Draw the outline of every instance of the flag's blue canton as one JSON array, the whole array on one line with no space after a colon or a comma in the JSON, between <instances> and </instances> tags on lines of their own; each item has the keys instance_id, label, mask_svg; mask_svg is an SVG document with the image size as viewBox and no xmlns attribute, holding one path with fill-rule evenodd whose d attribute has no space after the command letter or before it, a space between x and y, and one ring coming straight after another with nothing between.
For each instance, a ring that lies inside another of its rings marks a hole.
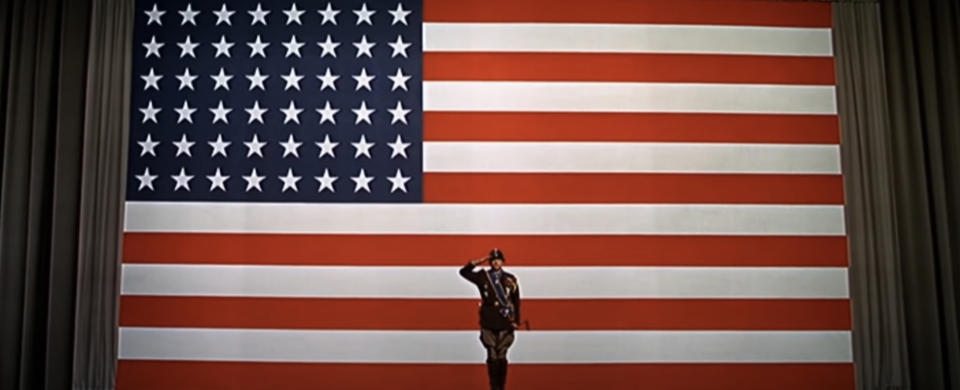
<instances>
[{"instance_id":1,"label":"flag's blue canton","mask_svg":"<svg viewBox=\"0 0 960 390\"><path fill-rule=\"evenodd\" d=\"M419 202L422 198L422 8L419 1L250 1L137 1L133 54L130 149L127 200L146 200L348 202Z\"/></svg>"}]
</instances>

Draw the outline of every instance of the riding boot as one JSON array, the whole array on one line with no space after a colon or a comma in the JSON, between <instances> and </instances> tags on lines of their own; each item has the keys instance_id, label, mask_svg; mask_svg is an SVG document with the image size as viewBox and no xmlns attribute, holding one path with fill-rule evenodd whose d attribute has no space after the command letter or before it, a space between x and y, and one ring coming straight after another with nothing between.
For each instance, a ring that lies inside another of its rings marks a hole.
<instances>
[{"instance_id":1,"label":"riding boot","mask_svg":"<svg viewBox=\"0 0 960 390\"><path fill-rule=\"evenodd\" d=\"M499 390L505 390L505 386L507 374L508 361L506 359L502 359L498 361L499 368L498 366L498 374Z\"/></svg>"},{"instance_id":2,"label":"riding boot","mask_svg":"<svg viewBox=\"0 0 960 390\"><path fill-rule=\"evenodd\" d=\"M488 359L487 362L488 375L490 384L490 390L500 390L499 369L499 360Z\"/></svg>"}]
</instances>

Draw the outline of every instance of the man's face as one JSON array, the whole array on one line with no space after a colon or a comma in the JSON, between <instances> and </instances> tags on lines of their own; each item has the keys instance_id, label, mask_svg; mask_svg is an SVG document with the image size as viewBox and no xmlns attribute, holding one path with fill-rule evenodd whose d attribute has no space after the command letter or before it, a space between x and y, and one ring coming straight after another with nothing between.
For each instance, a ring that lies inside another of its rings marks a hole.
<instances>
[{"instance_id":1,"label":"man's face","mask_svg":"<svg viewBox=\"0 0 960 390\"><path fill-rule=\"evenodd\" d=\"M491 267L496 270L499 270L502 266L504 262L502 259L494 259L490 261Z\"/></svg>"}]
</instances>

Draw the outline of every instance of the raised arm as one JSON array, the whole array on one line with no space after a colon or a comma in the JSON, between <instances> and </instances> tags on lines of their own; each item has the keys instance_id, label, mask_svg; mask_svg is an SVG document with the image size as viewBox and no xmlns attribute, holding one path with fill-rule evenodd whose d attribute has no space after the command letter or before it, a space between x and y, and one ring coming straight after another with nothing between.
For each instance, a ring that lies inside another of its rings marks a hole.
<instances>
[{"instance_id":1,"label":"raised arm","mask_svg":"<svg viewBox=\"0 0 960 390\"><path fill-rule=\"evenodd\" d=\"M487 260L487 258L478 259L472 260L462 267L459 272L462 277L470 281L475 284L480 285L483 281L483 276L478 272L473 271L477 265L481 264Z\"/></svg>"}]
</instances>

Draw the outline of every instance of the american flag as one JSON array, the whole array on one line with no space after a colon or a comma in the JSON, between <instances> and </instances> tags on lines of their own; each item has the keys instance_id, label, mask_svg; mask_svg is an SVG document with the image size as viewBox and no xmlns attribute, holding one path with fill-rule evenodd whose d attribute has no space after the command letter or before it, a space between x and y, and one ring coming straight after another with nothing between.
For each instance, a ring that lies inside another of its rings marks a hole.
<instances>
[{"instance_id":1,"label":"american flag","mask_svg":"<svg viewBox=\"0 0 960 390\"><path fill-rule=\"evenodd\" d=\"M507 255L507 269L518 276L530 329L519 332L510 356L508 387L530 389L853 389L845 232L829 4L812 2L661 0L395 0L269 1L137 0L135 17L129 154L117 389L485 389L484 352L478 339L476 290L456 274L457 267L497 246Z\"/></svg>"}]
</instances>

